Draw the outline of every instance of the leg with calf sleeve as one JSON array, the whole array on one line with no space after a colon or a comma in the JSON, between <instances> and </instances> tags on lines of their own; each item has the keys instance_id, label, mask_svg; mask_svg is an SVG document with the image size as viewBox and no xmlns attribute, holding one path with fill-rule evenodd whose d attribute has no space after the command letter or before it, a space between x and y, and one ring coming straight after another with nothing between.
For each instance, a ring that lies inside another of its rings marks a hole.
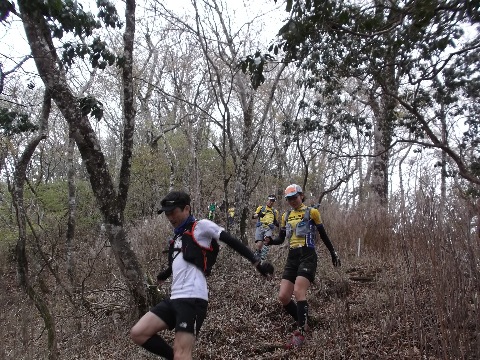
<instances>
[{"instance_id":1,"label":"leg with calf sleeve","mask_svg":"<svg viewBox=\"0 0 480 360\"><path fill-rule=\"evenodd\" d=\"M174 360L174 355L173 348L167 343L158 335L154 335L148 339L145 343L141 345L143 348L150 352L163 357L168 360Z\"/></svg>"},{"instance_id":2,"label":"leg with calf sleeve","mask_svg":"<svg viewBox=\"0 0 480 360\"><path fill-rule=\"evenodd\" d=\"M295 321L298 321L298 310L297 305L292 299L288 304L284 306L284 308L288 314L289 314L293 317Z\"/></svg>"},{"instance_id":3,"label":"leg with calf sleeve","mask_svg":"<svg viewBox=\"0 0 480 360\"><path fill-rule=\"evenodd\" d=\"M263 245L263 247L261 249L261 259L264 260L265 260L267 256L269 251L269 247L267 245Z\"/></svg>"},{"instance_id":4,"label":"leg with calf sleeve","mask_svg":"<svg viewBox=\"0 0 480 360\"><path fill-rule=\"evenodd\" d=\"M298 301L297 304L297 311L298 323L300 331L303 333L305 332L305 327L307 323L308 315L308 304L306 300L302 301Z\"/></svg>"}]
</instances>

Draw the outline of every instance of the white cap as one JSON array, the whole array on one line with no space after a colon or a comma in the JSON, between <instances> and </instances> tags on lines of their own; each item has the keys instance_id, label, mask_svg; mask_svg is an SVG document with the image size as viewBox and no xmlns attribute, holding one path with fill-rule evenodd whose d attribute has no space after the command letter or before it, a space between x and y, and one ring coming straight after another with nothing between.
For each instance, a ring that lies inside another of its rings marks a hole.
<instances>
[{"instance_id":1,"label":"white cap","mask_svg":"<svg viewBox=\"0 0 480 360\"><path fill-rule=\"evenodd\" d=\"M297 195L299 193L303 193L302 189L299 185L295 184L290 184L292 185L287 186L284 193L286 198L288 197Z\"/></svg>"}]
</instances>

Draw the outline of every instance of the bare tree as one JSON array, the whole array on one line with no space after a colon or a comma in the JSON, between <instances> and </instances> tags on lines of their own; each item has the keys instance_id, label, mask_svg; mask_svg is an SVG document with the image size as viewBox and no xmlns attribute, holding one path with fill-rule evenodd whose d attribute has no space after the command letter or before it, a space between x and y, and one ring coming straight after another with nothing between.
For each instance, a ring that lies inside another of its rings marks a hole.
<instances>
[{"instance_id":1,"label":"bare tree","mask_svg":"<svg viewBox=\"0 0 480 360\"><path fill-rule=\"evenodd\" d=\"M209 80L213 88L217 108L221 115L221 121L216 122L225 136L223 144L228 146L230 156L233 162L235 170L234 200L236 212L239 216L239 221L234 225L233 232L237 233L243 242L247 243L246 232L247 220L250 216L249 201L249 195L260 179L255 173L256 164L263 149L258 146L264 135L264 129L273 101L275 92L286 65L280 65L272 76L264 101L252 87L245 76L239 72L239 62L242 48L234 38L239 35L231 30L230 23L222 11L223 4L217 1L209 2L193 1L196 17L196 26L194 30L202 49L209 73ZM224 185L230 177L223 168ZM203 4L205 13L201 14L198 4ZM207 23L216 23L215 27L205 28ZM210 16L212 20L208 21L202 21L204 16ZM226 153L221 151L220 156L226 159ZM240 114L236 114L238 110L242 110ZM224 145L220 149L225 149Z\"/></svg>"},{"instance_id":2,"label":"bare tree","mask_svg":"<svg viewBox=\"0 0 480 360\"><path fill-rule=\"evenodd\" d=\"M18 2L27 37L38 72L47 89L69 125L71 133L76 143L90 177L90 182L105 222L108 236L119 267L125 279L131 294L140 313L146 312L147 307L143 271L128 241L124 227L124 211L128 195L135 117L134 98L132 73L133 49L135 30L135 0L126 0L126 22L123 53L124 58L123 73L124 124L123 129L122 157L118 189L115 186L98 139L87 115L83 113L79 99L74 95L67 82L65 70L60 64L60 60L53 44L52 36L45 18L40 11L26 1L22 0Z\"/></svg>"},{"instance_id":3,"label":"bare tree","mask_svg":"<svg viewBox=\"0 0 480 360\"><path fill-rule=\"evenodd\" d=\"M17 271L20 285L25 291L30 299L38 310L44 322L47 331L49 359L54 360L58 358L58 354L55 319L51 312L47 302L40 291L35 288L30 279L29 272L29 263L26 249L27 241L27 217L24 205L24 187L26 179L26 171L33 154L39 143L47 137L47 127L51 106L51 97L46 90L44 97L43 105L40 117L40 124L38 134L26 145L24 150L16 165L14 173L12 195L13 201L16 211L17 222L19 234L16 247Z\"/></svg>"}]
</instances>

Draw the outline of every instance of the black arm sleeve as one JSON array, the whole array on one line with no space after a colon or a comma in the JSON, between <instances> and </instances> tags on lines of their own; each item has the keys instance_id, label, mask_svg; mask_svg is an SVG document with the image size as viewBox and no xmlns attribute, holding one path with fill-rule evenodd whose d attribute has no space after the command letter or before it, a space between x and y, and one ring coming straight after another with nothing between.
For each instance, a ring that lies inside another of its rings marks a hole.
<instances>
[{"instance_id":1,"label":"black arm sleeve","mask_svg":"<svg viewBox=\"0 0 480 360\"><path fill-rule=\"evenodd\" d=\"M323 242L330 252L330 253L335 252L335 250L329 238L323 225L324 224L318 224L317 227L317 229Z\"/></svg>"},{"instance_id":2,"label":"black arm sleeve","mask_svg":"<svg viewBox=\"0 0 480 360\"><path fill-rule=\"evenodd\" d=\"M282 244L285 240L286 236L286 230L285 228L281 228L279 232L279 234L277 238L271 240L269 244L270 245L278 245Z\"/></svg>"},{"instance_id":3,"label":"black arm sleeve","mask_svg":"<svg viewBox=\"0 0 480 360\"><path fill-rule=\"evenodd\" d=\"M173 255L174 251L173 240L169 245L168 250L163 251L163 253L167 253L168 255L168 267L160 272L157 276L157 280L160 281L164 281L169 278L172 274L172 265L174 257Z\"/></svg>"},{"instance_id":4,"label":"black arm sleeve","mask_svg":"<svg viewBox=\"0 0 480 360\"><path fill-rule=\"evenodd\" d=\"M252 263L256 262L259 259L257 259L252 251L240 241L225 231L222 231L220 234L219 239L234 250L247 259Z\"/></svg>"},{"instance_id":5,"label":"black arm sleeve","mask_svg":"<svg viewBox=\"0 0 480 360\"><path fill-rule=\"evenodd\" d=\"M169 267L159 273L157 276L157 280L160 281L164 281L170 277L172 273L172 268L171 266L167 266Z\"/></svg>"}]
</instances>

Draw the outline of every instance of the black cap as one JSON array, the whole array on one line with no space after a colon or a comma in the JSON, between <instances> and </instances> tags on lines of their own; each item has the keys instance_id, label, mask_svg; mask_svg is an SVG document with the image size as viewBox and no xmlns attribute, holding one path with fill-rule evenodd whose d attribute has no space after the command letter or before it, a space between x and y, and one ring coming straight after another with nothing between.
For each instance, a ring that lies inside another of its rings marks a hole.
<instances>
[{"instance_id":1,"label":"black cap","mask_svg":"<svg viewBox=\"0 0 480 360\"><path fill-rule=\"evenodd\" d=\"M163 198L160 203L162 207L158 211L158 215L165 211L169 211L173 210L178 207L183 209L186 205L190 205L191 200L189 195L182 191L172 191Z\"/></svg>"},{"instance_id":2,"label":"black cap","mask_svg":"<svg viewBox=\"0 0 480 360\"><path fill-rule=\"evenodd\" d=\"M275 201L276 201L276 196L272 194L271 194L269 195L268 196L268 200Z\"/></svg>"}]
</instances>

